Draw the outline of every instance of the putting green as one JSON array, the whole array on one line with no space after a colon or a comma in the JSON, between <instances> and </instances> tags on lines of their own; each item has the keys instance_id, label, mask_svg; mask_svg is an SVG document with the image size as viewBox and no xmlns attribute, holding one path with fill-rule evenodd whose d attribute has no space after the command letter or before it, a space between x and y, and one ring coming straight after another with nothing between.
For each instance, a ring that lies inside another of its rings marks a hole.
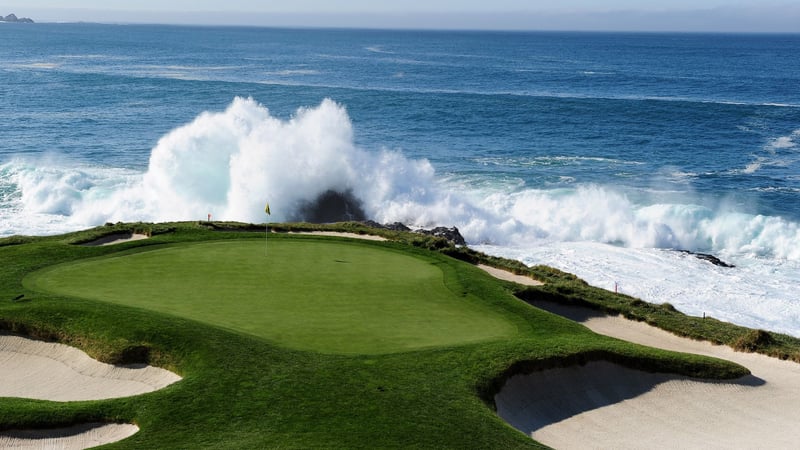
<instances>
[{"instance_id":1,"label":"putting green","mask_svg":"<svg viewBox=\"0 0 800 450\"><path fill-rule=\"evenodd\" d=\"M271 241L265 256L264 240L219 241L179 245L82 261L48 268L25 277L24 284L30 289L138 307L175 315L259 336L292 348L334 353L384 353L497 339L515 334L516 326L505 317L472 299L457 294L445 286L443 272L433 260L366 243L284 238Z\"/></svg>"}]
</instances>

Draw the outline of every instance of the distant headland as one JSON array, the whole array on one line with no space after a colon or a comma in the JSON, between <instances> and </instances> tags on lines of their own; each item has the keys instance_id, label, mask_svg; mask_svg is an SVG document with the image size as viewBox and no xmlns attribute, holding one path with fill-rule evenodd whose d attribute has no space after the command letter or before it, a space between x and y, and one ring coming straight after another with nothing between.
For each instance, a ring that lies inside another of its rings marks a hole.
<instances>
[{"instance_id":1,"label":"distant headland","mask_svg":"<svg viewBox=\"0 0 800 450\"><path fill-rule=\"evenodd\" d=\"M4 17L0 14L0 22L5 22L26 23L34 23L33 19L27 18L19 18L14 14L12 13Z\"/></svg>"}]
</instances>

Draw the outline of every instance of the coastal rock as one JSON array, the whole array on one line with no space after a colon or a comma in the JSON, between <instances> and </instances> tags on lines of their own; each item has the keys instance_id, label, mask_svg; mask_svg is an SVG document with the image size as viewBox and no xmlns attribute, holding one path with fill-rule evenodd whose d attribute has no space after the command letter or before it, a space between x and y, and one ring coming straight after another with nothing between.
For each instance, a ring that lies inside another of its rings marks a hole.
<instances>
[{"instance_id":1,"label":"coastal rock","mask_svg":"<svg viewBox=\"0 0 800 450\"><path fill-rule=\"evenodd\" d=\"M33 19L27 18L19 18L13 13L10 14L4 17L0 16L0 21L6 22L21 23L34 23Z\"/></svg>"},{"instance_id":2,"label":"coastal rock","mask_svg":"<svg viewBox=\"0 0 800 450\"><path fill-rule=\"evenodd\" d=\"M366 226L372 228L385 229L387 228L383 225L370 219L366 220L361 222L361 223Z\"/></svg>"},{"instance_id":3,"label":"coastal rock","mask_svg":"<svg viewBox=\"0 0 800 450\"><path fill-rule=\"evenodd\" d=\"M735 266L719 259L719 258L713 255L702 253L693 252L688 250L681 250L680 252L694 256L699 259L707 261L717 266L727 268L734 268Z\"/></svg>"},{"instance_id":4,"label":"coastal rock","mask_svg":"<svg viewBox=\"0 0 800 450\"><path fill-rule=\"evenodd\" d=\"M402 223L400 222L394 222L394 223L386 225L386 228L395 231L400 231L407 232L411 231L411 229Z\"/></svg>"},{"instance_id":5,"label":"coastal rock","mask_svg":"<svg viewBox=\"0 0 800 450\"><path fill-rule=\"evenodd\" d=\"M362 206L362 202L359 198L355 197L351 190L339 191L331 190L327 190L312 201L307 201L300 204L294 215L290 217L290 221L301 221L313 223L330 223L346 221L362 221L367 217Z\"/></svg>"},{"instance_id":6,"label":"coastal rock","mask_svg":"<svg viewBox=\"0 0 800 450\"><path fill-rule=\"evenodd\" d=\"M423 234L443 238L457 245L461 245L462 246L466 245L466 241L460 233L458 229L455 226L451 228L443 227L437 227L430 230L417 230L417 232Z\"/></svg>"},{"instance_id":7,"label":"coastal rock","mask_svg":"<svg viewBox=\"0 0 800 450\"><path fill-rule=\"evenodd\" d=\"M396 222L389 224L381 224L372 220L361 221L362 224L372 228L384 229L394 231L408 232L413 231L404 224L400 222Z\"/></svg>"},{"instance_id":8,"label":"coastal rock","mask_svg":"<svg viewBox=\"0 0 800 450\"><path fill-rule=\"evenodd\" d=\"M370 227L384 229L394 231L408 232L413 231L404 224L400 222L396 222L389 224L381 224L371 220L369 220L362 223Z\"/></svg>"},{"instance_id":9,"label":"coastal rock","mask_svg":"<svg viewBox=\"0 0 800 450\"><path fill-rule=\"evenodd\" d=\"M466 242L456 226L450 228L444 227L436 227L432 229L423 229L415 230L414 232L421 234L443 238L451 242L456 245L466 246ZM365 225L374 228L385 229L395 231L410 232L413 230L401 222L396 222L389 224L381 224L371 220L360 222Z\"/></svg>"}]
</instances>

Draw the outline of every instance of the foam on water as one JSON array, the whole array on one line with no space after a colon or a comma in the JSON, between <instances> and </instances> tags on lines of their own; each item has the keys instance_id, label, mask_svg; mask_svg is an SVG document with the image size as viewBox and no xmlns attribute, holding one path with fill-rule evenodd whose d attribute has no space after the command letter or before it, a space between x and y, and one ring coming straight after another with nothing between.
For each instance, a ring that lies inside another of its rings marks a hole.
<instances>
[{"instance_id":1,"label":"foam on water","mask_svg":"<svg viewBox=\"0 0 800 450\"><path fill-rule=\"evenodd\" d=\"M472 246L477 250L496 255L520 260L530 265L542 264L558 268L577 275L592 285L658 303L668 302L684 313L697 316L705 315L745 326L770 330L800 336L800 304L796 300L796 291L800 284L800 261L768 259L749 256L729 257L726 262L736 264L735 268L719 267L688 254L662 249L621 247L595 242L554 242L541 241L520 247L484 245Z\"/></svg>"},{"instance_id":2,"label":"foam on water","mask_svg":"<svg viewBox=\"0 0 800 450\"><path fill-rule=\"evenodd\" d=\"M72 227L90 226L109 221L159 221L204 219L209 213L218 220L264 221L263 204L270 201L274 221L295 219L299 208L328 191L350 192L361 201L367 216L379 221L401 221L421 226L456 224L471 242L510 246L541 239L557 242L598 242L633 248L664 248L714 252L726 256L742 255L791 260L800 260L800 226L780 217L744 214L720 204L716 209L694 204L671 204L632 198L608 186L580 184L558 189L531 189L522 183L470 185L437 175L428 160L406 158L401 152L382 149L361 149L354 144L354 130L345 108L328 99L315 108L301 108L287 121L272 116L267 108L251 99L237 98L223 112L207 112L162 137L151 153L147 172L79 165L51 155L34 161L18 159L2 164L3 184L0 188L4 210L59 216ZM1 234L12 234L6 227Z\"/></svg>"},{"instance_id":3,"label":"foam on water","mask_svg":"<svg viewBox=\"0 0 800 450\"><path fill-rule=\"evenodd\" d=\"M438 175L428 160L407 158L399 151L360 148L354 144L354 129L345 108L328 99L315 108L300 108L288 121L274 117L267 108L251 99L237 98L222 112L203 112L195 120L164 135L152 150L146 172L83 165L52 156L34 161L17 158L0 165L0 235L57 233L117 221L158 221L215 219L251 222L265 222L264 203L270 202L270 221L294 220L307 204L329 191L349 193L358 200L366 216L380 222L400 221L415 226L457 225L469 243L488 253L515 258L530 264L545 264L560 267L606 289L619 282L624 292L655 302L668 302L691 314L707 313L719 318L800 335L800 306L795 295L800 282L800 225L779 217L745 214L723 204L715 208L690 203L672 204L631 197L608 186L579 184L557 189L533 189L520 182L470 182ZM711 252L738 265L733 269L723 269L664 248ZM796 133L767 144L777 151L795 151Z\"/></svg>"},{"instance_id":4,"label":"foam on water","mask_svg":"<svg viewBox=\"0 0 800 450\"><path fill-rule=\"evenodd\" d=\"M270 202L273 221L293 219L299 208L327 191L350 192L363 202L369 216L381 220L399 214L405 219L416 218L428 223L448 221L445 213L424 220L426 206L447 202L448 194L436 188L433 168L427 160L409 160L397 152L382 150L368 152L354 146L352 125L344 108L327 99L315 108L300 108L288 122L273 117L266 108L251 99L236 98L224 112L205 112L187 125L178 128L161 138L151 154L147 171L142 174L120 173L119 169L80 166L50 157L34 161L15 159L2 165L6 208L28 216L47 214L62 217L65 225L74 228L94 225L110 221L160 221L201 219L210 213L218 220L264 221L264 202ZM19 227L3 227L2 235L13 234Z\"/></svg>"}]
</instances>

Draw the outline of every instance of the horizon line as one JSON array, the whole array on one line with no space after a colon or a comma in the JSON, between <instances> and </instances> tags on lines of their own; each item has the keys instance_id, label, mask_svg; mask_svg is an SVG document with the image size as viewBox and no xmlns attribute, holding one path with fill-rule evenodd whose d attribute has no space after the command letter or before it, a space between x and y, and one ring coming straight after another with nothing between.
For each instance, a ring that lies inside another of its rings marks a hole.
<instances>
[{"instance_id":1,"label":"horizon line","mask_svg":"<svg viewBox=\"0 0 800 450\"><path fill-rule=\"evenodd\" d=\"M89 23L127 25L221 26L320 29L489 31L542 31L680 33L743 33L788 34L800 33L800 5L796 7L770 9L735 7L655 11L628 9L601 11L535 11L531 10L509 11L401 11L343 12L281 11L277 12L257 11L248 12L240 11L115 10L76 8L24 8L26 17L31 17L36 23Z\"/></svg>"},{"instance_id":2,"label":"horizon line","mask_svg":"<svg viewBox=\"0 0 800 450\"><path fill-rule=\"evenodd\" d=\"M700 30L664 29L643 29L601 28L595 29L573 28L492 28L446 27L378 26L374 27L366 26L344 25L254 24L220 23L198 23L132 21L96 21L92 20L38 21L34 19L34 23L20 23L21 26L50 25L80 25L152 26L198 27L207 28L252 28L298 30L324 30L381 31L448 32L525 33L575 33L598 34L680 34L689 35L693 34L734 35L800 35L800 31L792 31L720 30L716 29ZM14 22L0 21L0 24L14 25Z\"/></svg>"}]
</instances>

